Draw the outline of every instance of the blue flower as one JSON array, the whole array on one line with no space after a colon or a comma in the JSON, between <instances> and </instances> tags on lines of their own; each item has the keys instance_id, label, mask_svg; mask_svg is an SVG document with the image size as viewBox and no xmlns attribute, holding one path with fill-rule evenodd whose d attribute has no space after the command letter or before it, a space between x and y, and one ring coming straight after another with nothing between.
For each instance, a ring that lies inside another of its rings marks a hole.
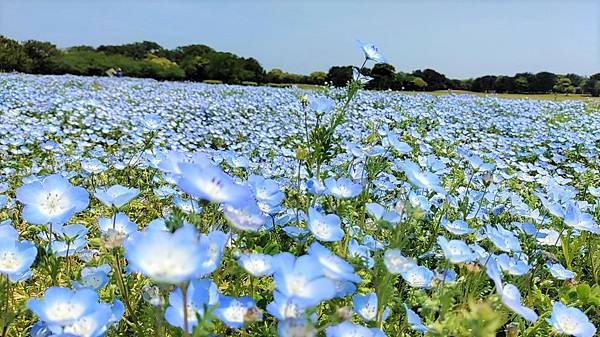
<instances>
[{"instance_id":1,"label":"blue flower","mask_svg":"<svg viewBox=\"0 0 600 337\"><path fill-rule=\"evenodd\" d=\"M575 278L575 273L567 269L559 263L555 263L547 262L546 266L554 278L561 280L569 280Z\"/></svg>"},{"instance_id":2,"label":"blue flower","mask_svg":"<svg viewBox=\"0 0 600 337\"><path fill-rule=\"evenodd\" d=\"M513 232L509 231L505 229L501 226L493 227L489 225L486 225L486 232L487 236L497 248L501 250L506 252L510 252L514 251L519 252L521 251L520 243L518 239Z\"/></svg>"},{"instance_id":3,"label":"blue flower","mask_svg":"<svg viewBox=\"0 0 600 337\"><path fill-rule=\"evenodd\" d=\"M326 189L325 185L317 178L313 177L313 178L308 179L306 183L306 188L309 193L316 195L320 195L324 193Z\"/></svg>"},{"instance_id":4,"label":"blue flower","mask_svg":"<svg viewBox=\"0 0 600 337\"><path fill-rule=\"evenodd\" d=\"M443 194L446 194L446 190L440 185L440 180L438 176L430 172L422 171L418 165L411 161L407 160L402 163L400 167L404 172L406 176L410 183L419 188Z\"/></svg>"},{"instance_id":5,"label":"blue flower","mask_svg":"<svg viewBox=\"0 0 600 337\"><path fill-rule=\"evenodd\" d=\"M475 230L469 227L469 226L466 221L461 220L449 221L448 219L444 217L441 221L441 225L447 230L451 233L455 235L464 235L473 233Z\"/></svg>"},{"instance_id":6,"label":"blue flower","mask_svg":"<svg viewBox=\"0 0 600 337\"><path fill-rule=\"evenodd\" d=\"M96 188L95 193L95 197L108 207L113 207L120 208L128 203L140 193L140 190L135 188L129 188L118 184L106 189Z\"/></svg>"},{"instance_id":7,"label":"blue flower","mask_svg":"<svg viewBox=\"0 0 600 337\"><path fill-rule=\"evenodd\" d=\"M205 249L200 246L196 230L190 225L185 225L173 233L157 230L148 229L142 232L135 232L130 235L129 239L124 242L125 254L130 270L137 272L149 277L158 282L173 284L180 284L201 275L204 262L210 259Z\"/></svg>"},{"instance_id":8,"label":"blue flower","mask_svg":"<svg viewBox=\"0 0 600 337\"><path fill-rule=\"evenodd\" d=\"M327 189L326 193L335 197L335 198L342 199L352 198L358 196L361 192L363 188L362 186L353 182L348 178L340 178L336 180L332 178L327 178L324 183Z\"/></svg>"},{"instance_id":9,"label":"blue flower","mask_svg":"<svg viewBox=\"0 0 600 337\"><path fill-rule=\"evenodd\" d=\"M377 47L373 44L368 43L364 43L359 40L357 40L357 46L364 52L366 60L371 60L376 62L377 63L387 63L387 61L385 57L380 53Z\"/></svg>"},{"instance_id":10,"label":"blue flower","mask_svg":"<svg viewBox=\"0 0 600 337\"><path fill-rule=\"evenodd\" d=\"M22 215L24 220L32 224L40 225L51 224L62 224L67 222L73 215L86 209L89 203L89 194L82 188L71 185L68 180L57 174L45 177L42 181L36 181L23 185L16 190L16 195L18 200L25 205Z\"/></svg>"},{"instance_id":11,"label":"blue flower","mask_svg":"<svg viewBox=\"0 0 600 337\"><path fill-rule=\"evenodd\" d=\"M415 266L405 271L400 274L405 281L412 287L428 289L431 288L433 279L434 279L435 275L431 270L424 266Z\"/></svg>"},{"instance_id":12,"label":"blue flower","mask_svg":"<svg viewBox=\"0 0 600 337\"><path fill-rule=\"evenodd\" d=\"M412 329L419 332L424 333L428 332L429 330L422 322L421 318L412 310L405 304L404 303L405 312L406 310L407 319L408 323Z\"/></svg>"},{"instance_id":13,"label":"blue flower","mask_svg":"<svg viewBox=\"0 0 600 337\"><path fill-rule=\"evenodd\" d=\"M460 263L465 263L473 261L475 259L475 255L471 249L464 241L458 240L452 240L448 241L445 237L439 235L437 241L443 251L445 256L450 262L455 264Z\"/></svg>"},{"instance_id":14,"label":"blue flower","mask_svg":"<svg viewBox=\"0 0 600 337\"><path fill-rule=\"evenodd\" d=\"M313 325L307 320L303 318L290 318L279 321L277 331L279 337L314 337L317 335L317 331Z\"/></svg>"},{"instance_id":15,"label":"blue flower","mask_svg":"<svg viewBox=\"0 0 600 337\"><path fill-rule=\"evenodd\" d=\"M114 231L126 237L137 230L137 225L130 220L125 213L120 212L109 218L105 218L103 217L98 219L99 229L104 235L110 231Z\"/></svg>"},{"instance_id":16,"label":"blue flower","mask_svg":"<svg viewBox=\"0 0 600 337\"><path fill-rule=\"evenodd\" d=\"M255 202L250 202L245 205L238 207L229 204L223 205L222 210L224 216L234 228L245 231L255 232L261 229L266 223L268 218L264 215L262 211Z\"/></svg>"},{"instance_id":17,"label":"blue flower","mask_svg":"<svg viewBox=\"0 0 600 337\"><path fill-rule=\"evenodd\" d=\"M11 221L7 220L0 223L0 241L9 240L17 240L19 235L17 230L11 225Z\"/></svg>"},{"instance_id":18,"label":"blue flower","mask_svg":"<svg viewBox=\"0 0 600 337\"><path fill-rule=\"evenodd\" d=\"M526 320L531 322L535 322L538 318L538 316L533 310L522 305L521 300L521 295L517 287L512 284L505 284L502 290L502 302L509 308L522 317Z\"/></svg>"},{"instance_id":19,"label":"blue flower","mask_svg":"<svg viewBox=\"0 0 600 337\"><path fill-rule=\"evenodd\" d=\"M590 214L581 212L577 206L574 202L570 201L567 205L566 210L564 216L564 220L567 225L579 230L588 231L596 234L600 233L600 225L598 225Z\"/></svg>"},{"instance_id":20,"label":"blue flower","mask_svg":"<svg viewBox=\"0 0 600 337\"><path fill-rule=\"evenodd\" d=\"M256 254L242 254L239 258L238 262L241 267L247 272L252 275L256 277L263 276L269 276L273 274L273 269L272 256L268 255L255 253Z\"/></svg>"},{"instance_id":21,"label":"blue flower","mask_svg":"<svg viewBox=\"0 0 600 337\"><path fill-rule=\"evenodd\" d=\"M368 203L365 205L368 213L370 215L377 221L383 221L392 224L398 224L401 220L401 216L397 212L393 211L389 211L379 204L377 203Z\"/></svg>"},{"instance_id":22,"label":"blue flower","mask_svg":"<svg viewBox=\"0 0 600 337\"><path fill-rule=\"evenodd\" d=\"M577 337L594 337L596 333L596 327L591 323L586 315L582 311L577 308L566 306L559 302L554 302L552 310L552 316L547 321L557 333L571 335Z\"/></svg>"},{"instance_id":23,"label":"blue flower","mask_svg":"<svg viewBox=\"0 0 600 337\"><path fill-rule=\"evenodd\" d=\"M241 206L253 197L248 187L238 184L218 167L211 164L206 164L202 165L187 163L179 163L178 166L181 171L181 175L177 181L177 185L185 192L195 197L212 202L224 203L236 206Z\"/></svg>"},{"instance_id":24,"label":"blue flower","mask_svg":"<svg viewBox=\"0 0 600 337\"><path fill-rule=\"evenodd\" d=\"M262 320L262 314L258 308L257 308L255 303L251 298L247 297L236 298L227 296L221 296L219 300L219 306L214 310L214 314L226 325L231 328L242 328L245 322L259 321Z\"/></svg>"},{"instance_id":25,"label":"blue flower","mask_svg":"<svg viewBox=\"0 0 600 337\"><path fill-rule=\"evenodd\" d=\"M336 292L334 282L325 276L324 269L315 257L308 255L304 255L297 258L289 253L280 253L274 257L274 264L276 268L274 275L274 279L277 290L287 297L296 297L304 301L310 306L314 306L325 300L333 298Z\"/></svg>"},{"instance_id":26,"label":"blue flower","mask_svg":"<svg viewBox=\"0 0 600 337\"><path fill-rule=\"evenodd\" d=\"M359 325L357 325L347 321L346 321L337 325L328 327L326 330L326 337L346 337L350 336L365 337L373 337L375 336L372 330L366 327Z\"/></svg>"},{"instance_id":27,"label":"blue flower","mask_svg":"<svg viewBox=\"0 0 600 337\"><path fill-rule=\"evenodd\" d=\"M28 278L31 274L30 268L37 256L37 249L32 241L22 241L6 238L7 239L2 238L0 241L0 275L4 275L8 277L11 282L17 282Z\"/></svg>"},{"instance_id":28,"label":"blue flower","mask_svg":"<svg viewBox=\"0 0 600 337\"><path fill-rule=\"evenodd\" d=\"M338 281L349 281L355 283L361 283L361 278L354 273L354 267L344 259L334 254L328 249L317 242L313 242L308 249L308 255L315 257L322 267L325 276L330 279Z\"/></svg>"},{"instance_id":29,"label":"blue flower","mask_svg":"<svg viewBox=\"0 0 600 337\"><path fill-rule=\"evenodd\" d=\"M56 287L51 287L46 290L42 299L30 299L27 304L28 308L49 326L50 330L55 332L62 327L71 325L75 323L80 319L89 315L96 311L100 305L98 301L98 295L94 290L87 288L74 291L66 288Z\"/></svg>"},{"instance_id":30,"label":"blue flower","mask_svg":"<svg viewBox=\"0 0 600 337\"><path fill-rule=\"evenodd\" d=\"M377 317L378 303L378 299L376 294L374 292L364 295L354 295L352 298L354 307L354 311L359 315L366 321L374 321ZM389 308L385 308L381 318L385 321L390 314Z\"/></svg>"},{"instance_id":31,"label":"blue flower","mask_svg":"<svg viewBox=\"0 0 600 337\"><path fill-rule=\"evenodd\" d=\"M384 254L384 263L390 273L395 274L399 274L407 271L412 268L417 266L416 262L413 259L403 256L399 249L387 249Z\"/></svg>"},{"instance_id":32,"label":"blue flower","mask_svg":"<svg viewBox=\"0 0 600 337\"><path fill-rule=\"evenodd\" d=\"M188 331L190 334L198 323L198 317L203 317L205 313L205 306L218 304L214 299L211 303L211 297L210 293L216 291L216 285L208 280L192 280L187 288L186 299L186 305L188 325ZM169 305L165 312L165 319L170 325L184 329L184 307L182 290L178 287L169 294Z\"/></svg>"},{"instance_id":33,"label":"blue flower","mask_svg":"<svg viewBox=\"0 0 600 337\"><path fill-rule=\"evenodd\" d=\"M284 320L290 318L299 318L303 317L306 309L311 306L308 303L297 297L288 297L284 295L278 291L274 291L273 294L274 298L273 302L269 303L266 308L268 313L272 315L279 320Z\"/></svg>"},{"instance_id":34,"label":"blue flower","mask_svg":"<svg viewBox=\"0 0 600 337\"><path fill-rule=\"evenodd\" d=\"M360 259L363 264L369 269L374 266L374 260L372 256L371 257L371 252L369 248L365 245L360 245L356 239L352 239L348 246L348 252L349 256Z\"/></svg>"},{"instance_id":35,"label":"blue flower","mask_svg":"<svg viewBox=\"0 0 600 337\"><path fill-rule=\"evenodd\" d=\"M326 114L332 112L335 107L335 102L329 98L321 96L317 97L313 97L309 98L310 106L311 109L316 112L320 113L324 113Z\"/></svg>"},{"instance_id":36,"label":"blue flower","mask_svg":"<svg viewBox=\"0 0 600 337\"><path fill-rule=\"evenodd\" d=\"M308 227L317 240L328 242L333 242L342 240L344 236L344 232L341 227L341 220L337 215L333 214L324 215L322 214L312 207L310 207L308 213Z\"/></svg>"},{"instance_id":37,"label":"blue flower","mask_svg":"<svg viewBox=\"0 0 600 337\"><path fill-rule=\"evenodd\" d=\"M86 267L81 270L81 281L72 281L73 288L78 289L86 288L90 288L96 291L103 288L108 284L109 280L109 273L111 272L111 268L109 264L104 264L97 267Z\"/></svg>"},{"instance_id":38,"label":"blue flower","mask_svg":"<svg viewBox=\"0 0 600 337\"><path fill-rule=\"evenodd\" d=\"M530 268L528 264L522 260L516 258L510 257L505 253L495 257L497 261L503 271L507 272L512 275L516 275L518 276L527 274L529 272Z\"/></svg>"},{"instance_id":39,"label":"blue flower","mask_svg":"<svg viewBox=\"0 0 600 337\"><path fill-rule=\"evenodd\" d=\"M486 260L484 266L486 269L486 273L490 279L494 282L496 290L500 295L503 289L502 276L501 271L499 265L494 256L489 256Z\"/></svg>"},{"instance_id":40,"label":"blue flower","mask_svg":"<svg viewBox=\"0 0 600 337\"><path fill-rule=\"evenodd\" d=\"M89 230L84 226L80 224L73 224L69 225L62 225L54 228L54 235L58 239L51 242L51 249L54 254L59 257L72 256L82 251L87 244L86 236ZM40 237L46 239L44 235Z\"/></svg>"}]
</instances>

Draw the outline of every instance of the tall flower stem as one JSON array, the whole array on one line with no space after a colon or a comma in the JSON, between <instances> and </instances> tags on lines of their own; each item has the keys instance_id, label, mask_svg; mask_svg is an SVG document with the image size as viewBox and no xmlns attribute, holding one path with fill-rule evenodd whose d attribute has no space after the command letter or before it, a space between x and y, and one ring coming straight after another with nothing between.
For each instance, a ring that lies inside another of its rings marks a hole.
<instances>
[{"instance_id":1,"label":"tall flower stem","mask_svg":"<svg viewBox=\"0 0 600 337\"><path fill-rule=\"evenodd\" d=\"M181 287L182 294L183 310L183 336L185 337L189 337L188 326L188 313L187 288L188 285L186 281Z\"/></svg>"}]
</instances>

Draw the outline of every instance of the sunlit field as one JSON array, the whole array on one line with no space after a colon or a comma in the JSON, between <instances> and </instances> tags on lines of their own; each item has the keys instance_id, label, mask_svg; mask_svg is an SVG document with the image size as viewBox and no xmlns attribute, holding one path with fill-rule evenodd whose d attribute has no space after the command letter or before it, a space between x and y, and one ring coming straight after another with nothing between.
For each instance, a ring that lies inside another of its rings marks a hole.
<instances>
[{"instance_id":1,"label":"sunlit field","mask_svg":"<svg viewBox=\"0 0 600 337\"><path fill-rule=\"evenodd\" d=\"M437 95L363 90L364 77L357 73L346 88L280 88L158 81L148 79L0 74L0 336L281 336L285 337L478 336L595 336L600 319L600 173L600 109L593 101L512 99L451 94Z\"/></svg>"}]
</instances>

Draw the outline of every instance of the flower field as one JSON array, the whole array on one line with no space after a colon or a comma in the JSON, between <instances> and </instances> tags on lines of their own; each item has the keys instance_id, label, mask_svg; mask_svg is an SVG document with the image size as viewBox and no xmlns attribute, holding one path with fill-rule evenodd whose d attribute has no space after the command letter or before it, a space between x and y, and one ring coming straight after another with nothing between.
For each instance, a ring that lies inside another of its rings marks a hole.
<instances>
[{"instance_id":1,"label":"flower field","mask_svg":"<svg viewBox=\"0 0 600 337\"><path fill-rule=\"evenodd\" d=\"M0 336L280 336L284 337L479 336L595 336L600 317L600 110L579 101L511 100L460 95L431 96L362 90L360 75L344 89L303 90L296 88L247 87L120 78L0 74Z\"/></svg>"}]
</instances>

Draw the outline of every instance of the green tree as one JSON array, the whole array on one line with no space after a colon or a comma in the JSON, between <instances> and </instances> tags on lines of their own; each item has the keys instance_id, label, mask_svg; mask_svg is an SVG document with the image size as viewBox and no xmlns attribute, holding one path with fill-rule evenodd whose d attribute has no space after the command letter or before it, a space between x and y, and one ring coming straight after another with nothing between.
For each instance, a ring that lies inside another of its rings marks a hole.
<instances>
[{"instance_id":1,"label":"green tree","mask_svg":"<svg viewBox=\"0 0 600 337\"><path fill-rule=\"evenodd\" d=\"M553 91L556 93L562 93L564 94L575 93L576 89L575 88L572 84L571 81L568 77L564 76L559 76L556 81L556 83L553 87Z\"/></svg>"},{"instance_id":2,"label":"green tree","mask_svg":"<svg viewBox=\"0 0 600 337\"><path fill-rule=\"evenodd\" d=\"M30 72L38 74L45 74L54 73L55 67L53 60L60 52L55 45L48 42L33 40L28 40L23 43L23 49L32 61Z\"/></svg>"},{"instance_id":3,"label":"green tree","mask_svg":"<svg viewBox=\"0 0 600 337\"><path fill-rule=\"evenodd\" d=\"M516 76L514 86L515 92L519 93L523 93L528 92L529 88L529 82L526 76Z\"/></svg>"},{"instance_id":4,"label":"green tree","mask_svg":"<svg viewBox=\"0 0 600 337\"><path fill-rule=\"evenodd\" d=\"M420 91L425 89L426 88L428 84L422 78L418 77L414 77L414 78L412 81L412 82Z\"/></svg>"},{"instance_id":5,"label":"green tree","mask_svg":"<svg viewBox=\"0 0 600 337\"><path fill-rule=\"evenodd\" d=\"M323 85L325 82L327 77L327 73L320 71L315 71L317 72L312 72L309 76L309 78L310 84L321 85Z\"/></svg>"},{"instance_id":6,"label":"green tree","mask_svg":"<svg viewBox=\"0 0 600 337\"><path fill-rule=\"evenodd\" d=\"M329 69L327 76L327 82L334 86L338 87L342 87L346 86L346 84L352 80L353 68L352 66L334 66Z\"/></svg>"},{"instance_id":7,"label":"green tree","mask_svg":"<svg viewBox=\"0 0 600 337\"><path fill-rule=\"evenodd\" d=\"M31 59L27 54L24 48L16 41L8 38L4 36L0 35L0 71L12 71L29 72L31 69L33 61Z\"/></svg>"}]
</instances>

